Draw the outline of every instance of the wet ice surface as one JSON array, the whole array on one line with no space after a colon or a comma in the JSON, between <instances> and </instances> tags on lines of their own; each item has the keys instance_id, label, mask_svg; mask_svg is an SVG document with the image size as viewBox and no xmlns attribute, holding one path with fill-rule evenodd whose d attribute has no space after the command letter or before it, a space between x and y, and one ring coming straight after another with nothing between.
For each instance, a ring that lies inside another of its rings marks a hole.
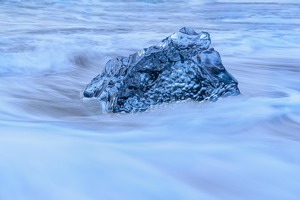
<instances>
[{"instance_id":1,"label":"wet ice surface","mask_svg":"<svg viewBox=\"0 0 300 200\"><path fill-rule=\"evenodd\" d=\"M299 42L300 6L298 1L251 0L240 2L235 0L205 1L112 1L50 1L1 1L0 6L0 106L0 199L183 199L299 199L300 176L299 135L300 129ZM184 26L192 27L196 30L209 32L215 48L222 56L223 63L238 81L243 96L227 98L214 103L198 103L189 101L153 107L145 113L133 114L101 114L98 101L83 99L80 95L88 82L100 72L106 61L117 56L126 56L153 44Z\"/></svg>"},{"instance_id":2,"label":"wet ice surface","mask_svg":"<svg viewBox=\"0 0 300 200\"><path fill-rule=\"evenodd\" d=\"M119 57L109 60L101 73L91 80L84 90L83 95L89 98L95 97L102 103L102 109L106 112L124 112L128 113L133 112L141 112L146 111L149 107L165 103L172 103L187 99L199 101L215 101L219 98L229 96L233 96L241 94L237 86L238 83L231 74L228 73L222 63L219 53L209 46L211 42L209 33L205 32L196 33L194 29L188 27L184 27L162 40L159 44L146 48L127 57Z\"/></svg>"}]
</instances>

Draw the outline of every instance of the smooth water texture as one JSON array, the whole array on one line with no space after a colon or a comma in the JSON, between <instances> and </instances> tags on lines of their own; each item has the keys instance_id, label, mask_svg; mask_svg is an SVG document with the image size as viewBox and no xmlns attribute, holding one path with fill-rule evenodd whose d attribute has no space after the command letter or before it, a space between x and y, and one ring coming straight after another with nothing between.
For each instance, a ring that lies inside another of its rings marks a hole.
<instances>
[{"instance_id":1,"label":"smooth water texture","mask_svg":"<svg viewBox=\"0 0 300 200\"><path fill-rule=\"evenodd\" d=\"M300 195L300 59L300 2L296 0L244 0L198 0L179 1L155 0L126 0L107 1L85 0L37 0L1 0L0 6L0 200L33 200L37 199L54 200L77 199L81 200L100 199L218 199L298 199ZM197 31L209 32L213 41L212 46L221 54L224 66L239 82L240 96L221 99L214 103L187 101L153 107L145 113L131 114L102 114L98 100L83 99L82 92L91 79L100 73L108 60L117 56L126 56L154 44L184 26L193 28Z\"/></svg>"}]
</instances>

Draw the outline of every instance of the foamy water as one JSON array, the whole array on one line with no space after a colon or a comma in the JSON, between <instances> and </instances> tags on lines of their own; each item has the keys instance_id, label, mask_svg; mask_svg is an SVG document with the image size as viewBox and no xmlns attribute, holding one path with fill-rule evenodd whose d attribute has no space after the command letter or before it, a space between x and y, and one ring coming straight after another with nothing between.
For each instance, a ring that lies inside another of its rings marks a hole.
<instances>
[{"instance_id":1,"label":"foamy water","mask_svg":"<svg viewBox=\"0 0 300 200\"><path fill-rule=\"evenodd\" d=\"M300 66L300 2L296 0L261 0L170 1L164 0L101 1L91 0L45 0L41 1L2 0L0 6L0 200L7 200L56 200L77 199L81 200L100 199L256 199L300 199ZM81 94L87 83L100 72L110 58L129 55L141 49L155 44L183 26L193 27L197 31L206 31L210 33L213 47L220 53L225 67L238 81L242 95L219 100L215 103L186 101L154 107L145 113L129 114L102 114L98 100L83 99Z\"/></svg>"}]
</instances>

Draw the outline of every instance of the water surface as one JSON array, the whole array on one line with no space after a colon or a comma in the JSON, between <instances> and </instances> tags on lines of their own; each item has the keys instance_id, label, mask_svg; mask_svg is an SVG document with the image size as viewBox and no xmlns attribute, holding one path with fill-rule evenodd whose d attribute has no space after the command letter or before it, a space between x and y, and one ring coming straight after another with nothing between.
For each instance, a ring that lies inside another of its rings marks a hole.
<instances>
[{"instance_id":1,"label":"water surface","mask_svg":"<svg viewBox=\"0 0 300 200\"><path fill-rule=\"evenodd\" d=\"M190 1L164 0L118 0L114 1L78 0L40 0L1 0L0 6L0 200L29 199L61 200L70 199L192 199L298 199L300 195L300 88L300 11L300 3L296 0L252 0L242 1L234 0ZM109 59L118 56L127 56L141 49L155 44L183 26L193 27L197 31L206 31L210 33L213 47L221 54L225 67L239 82L241 96L222 99L215 103L187 101L154 107L147 112L135 114L102 114L98 100L83 99L81 93L88 82L100 72Z\"/></svg>"}]
</instances>

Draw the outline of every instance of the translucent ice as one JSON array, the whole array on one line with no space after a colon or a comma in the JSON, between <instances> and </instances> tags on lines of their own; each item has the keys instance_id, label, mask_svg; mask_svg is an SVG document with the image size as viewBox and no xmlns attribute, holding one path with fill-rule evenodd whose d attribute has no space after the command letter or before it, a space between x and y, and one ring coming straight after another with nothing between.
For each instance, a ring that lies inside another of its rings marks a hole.
<instances>
[{"instance_id":1,"label":"translucent ice","mask_svg":"<svg viewBox=\"0 0 300 200\"><path fill-rule=\"evenodd\" d=\"M205 32L196 33L193 29L184 27L177 32L166 38L157 45L146 48L127 57L118 57L108 61L103 72L93 79L86 87L83 93L85 97L96 97L101 101L104 111L109 112L133 112L144 111L152 105L160 104L164 102L171 102L188 99L200 101L205 100L215 101L220 97L239 94L238 83L233 76L226 71L222 63L219 53L212 48L208 48L211 43L209 33Z\"/></svg>"}]
</instances>

